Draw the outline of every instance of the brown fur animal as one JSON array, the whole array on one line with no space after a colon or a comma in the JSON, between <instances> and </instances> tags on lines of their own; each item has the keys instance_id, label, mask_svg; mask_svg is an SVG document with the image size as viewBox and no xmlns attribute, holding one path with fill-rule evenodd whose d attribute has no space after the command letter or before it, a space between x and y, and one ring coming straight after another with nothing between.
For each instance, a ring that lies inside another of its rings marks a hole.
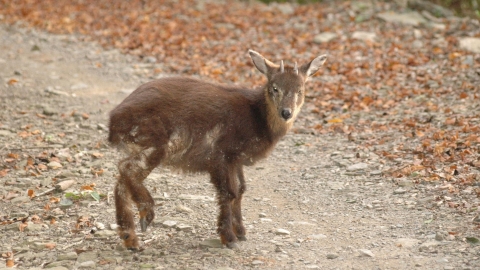
<instances>
[{"instance_id":1,"label":"brown fur animal","mask_svg":"<svg viewBox=\"0 0 480 270\"><path fill-rule=\"evenodd\" d=\"M115 187L116 220L119 227L119 235L128 249L139 249L138 238L135 233L134 216L131 202L135 203L139 213L141 230L144 231L154 218L154 199L143 184L144 180L154 168L160 165L172 166L187 172L206 172L210 174L211 180L216 189L220 211L218 219L218 230L223 244L230 248L235 248L237 240L246 240L241 211L242 196L246 189L243 166L252 164L268 155L279 140L291 127L304 102L305 92L305 83L325 62L326 56L322 55L299 67L284 67L283 60L280 65L274 64L256 52L250 50L249 54L256 68L267 77L268 81L263 87L255 90L207 83L195 79L174 77L157 80L141 85L110 113L109 142L126 150L127 157L119 162L118 167L120 175Z\"/></svg>"}]
</instances>

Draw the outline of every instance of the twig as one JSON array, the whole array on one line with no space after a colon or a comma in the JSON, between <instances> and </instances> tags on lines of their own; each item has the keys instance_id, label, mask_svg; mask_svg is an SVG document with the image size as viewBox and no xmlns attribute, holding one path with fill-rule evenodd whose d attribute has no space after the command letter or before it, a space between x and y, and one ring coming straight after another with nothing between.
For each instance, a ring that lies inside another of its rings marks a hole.
<instances>
[{"instance_id":1,"label":"twig","mask_svg":"<svg viewBox=\"0 0 480 270\"><path fill-rule=\"evenodd\" d=\"M14 150L17 151L21 150L38 149L43 149L56 148L59 146L40 146L36 147L32 147L16 148L5 148L10 151ZM2 149L3 151L3 148Z\"/></svg>"},{"instance_id":2,"label":"twig","mask_svg":"<svg viewBox=\"0 0 480 270\"><path fill-rule=\"evenodd\" d=\"M45 191L34 196L34 198L42 196L52 192L52 191L56 190L55 186L54 188L51 188Z\"/></svg>"}]
</instances>

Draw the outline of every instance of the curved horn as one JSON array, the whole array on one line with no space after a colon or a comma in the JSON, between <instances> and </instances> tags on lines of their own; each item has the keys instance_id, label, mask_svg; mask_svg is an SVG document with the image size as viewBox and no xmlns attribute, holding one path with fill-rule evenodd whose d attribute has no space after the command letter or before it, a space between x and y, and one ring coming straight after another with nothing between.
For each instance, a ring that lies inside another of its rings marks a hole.
<instances>
[{"instance_id":1,"label":"curved horn","mask_svg":"<svg viewBox=\"0 0 480 270\"><path fill-rule=\"evenodd\" d=\"M284 67L283 60L281 60L280 67L280 73L283 73L284 71Z\"/></svg>"},{"instance_id":2,"label":"curved horn","mask_svg":"<svg viewBox=\"0 0 480 270\"><path fill-rule=\"evenodd\" d=\"M297 62L295 62L294 69L293 70L296 74L297 76L298 74L298 69Z\"/></svg>"}]
</instances>

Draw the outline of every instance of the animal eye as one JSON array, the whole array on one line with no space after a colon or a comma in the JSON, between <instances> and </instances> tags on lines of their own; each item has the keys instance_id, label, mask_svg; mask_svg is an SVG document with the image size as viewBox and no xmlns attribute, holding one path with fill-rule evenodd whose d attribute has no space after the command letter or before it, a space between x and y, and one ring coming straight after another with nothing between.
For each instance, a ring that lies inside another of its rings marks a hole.
<instances>
[{"instance_id":1,"label":"animal eye","mask_svg":"<svg viewBox=\"0 0 480 270\"><path fill-rule=\"evenodd\" d=\"M278 92L278 88L274 86L273 89L273 91L277 93Z\"/></svg>"}]
</instances>

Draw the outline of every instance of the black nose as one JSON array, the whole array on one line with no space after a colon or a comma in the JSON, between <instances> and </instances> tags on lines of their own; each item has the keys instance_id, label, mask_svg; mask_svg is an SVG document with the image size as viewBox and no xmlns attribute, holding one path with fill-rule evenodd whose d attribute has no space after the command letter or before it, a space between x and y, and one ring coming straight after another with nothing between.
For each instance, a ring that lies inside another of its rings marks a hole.
<instances>
[{"instance_id":1,"label":"black nose","mask_svg":"<svg viewBox=\"0 0 480 270\"><path fill-rule=\"evenodd\" d=\"M292 109L283 109L281 113L282 117L286 120L290 119L292 115L291 110Z\"/></svg>"}]
</instances>

